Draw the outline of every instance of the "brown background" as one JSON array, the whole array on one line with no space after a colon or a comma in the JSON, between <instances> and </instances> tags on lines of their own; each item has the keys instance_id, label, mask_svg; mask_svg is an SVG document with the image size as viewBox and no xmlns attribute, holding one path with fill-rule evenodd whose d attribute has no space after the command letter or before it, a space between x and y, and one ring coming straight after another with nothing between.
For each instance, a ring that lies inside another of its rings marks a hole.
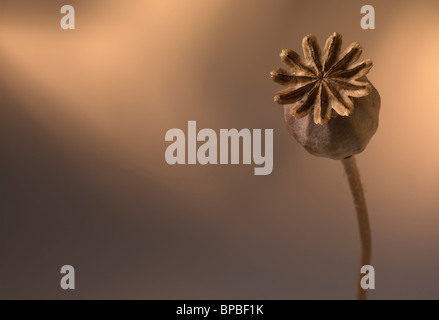
<instances>
[{"instance_id":1,"label":"brown background","mask_svg":"<svg viewBox=\"0 0 439 320\"><path fill-rule=\"evenodd\" d=\"M269 79L269 71L281 66L278 54L283 47L300 51L301 37L313 32L322 44L334 30L344 34L344 47L356 40L364 46L363 57L375 61L369 77L382 96L380 128L365 152L358 157L372 222L376 287L370 298L439 299L439 104L438 100L439 8L437 1L266 1L258 0L122 1L50 1L0 0L0 298L265 299L354 299L359 251L357 225L349 191L340 162L311 156L289 137L284 126L282 108L272 101L278 86ZM186 129L188 119L197 121L198 128L274 128L274 170L270 176L253 176L253 165L169 166L164 159L166 130L173 128ZM61 5L75 5L77 30L64 32L59 26ZM59 287L61 265L72 264L76 270L76 291L64 291ZM377 30L360 29L360 7L365 4L375 5Z\"/></svg>"}]
</instances>

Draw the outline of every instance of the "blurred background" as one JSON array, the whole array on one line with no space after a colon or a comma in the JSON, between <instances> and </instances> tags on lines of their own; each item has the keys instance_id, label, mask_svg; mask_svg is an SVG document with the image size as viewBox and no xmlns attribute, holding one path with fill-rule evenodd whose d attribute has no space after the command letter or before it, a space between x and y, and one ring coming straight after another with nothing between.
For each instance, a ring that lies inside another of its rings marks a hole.
<instances>
[{"instance_id":1,"label":"blurred background","mask_svg":"<svg viewBox=\"0 0 439 320\"><path fill-rule=\"evenodd\" d=\"M104 299L354 299L359 258L359 240L356 217L348 185L340 162L311 156L286 133L282 107L273 102L274 93L281 88L270 80L269 71L282 66L278 54L284 47L301 52L301 38L309 33L315 34L321 45L334 30L344 35L344 48L355 40L364 46L362 58L371 58L375 64L368 76L382 96L380 127L365 152L358 156L370 214L373 237L373 262L376 272L376 290L370 293L370 299L439 299L439 132L438 71L439 3L435 1L385 1L201 0L60 1L0 0L0 299ZM253 165L168 165L164 160L166 130L177 127L186 131L188 120L197 120L197 128L274 128L274 170L270 176L253 176ZM64 291L59 286L61 265L72 264L76 271L76 290ZM76 8L76 30L62 31L60 8L67 3ZM360 8L367 3L374 6L376 13L376 30L362 30Z\"/></svg>"}]
</instances>

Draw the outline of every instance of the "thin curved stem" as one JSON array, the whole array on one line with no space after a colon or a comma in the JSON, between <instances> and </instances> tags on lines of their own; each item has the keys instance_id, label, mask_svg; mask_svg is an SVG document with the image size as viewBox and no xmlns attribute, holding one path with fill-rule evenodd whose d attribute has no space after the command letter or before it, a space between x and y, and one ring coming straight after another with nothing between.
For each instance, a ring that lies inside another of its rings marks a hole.
<instances>
[{"instance_id":1,"label":"thin curved stem","mask_svg":"<svg viewBox=\"0 0 439 320\"><path fill-rule=\"evenodd\" d=\"M371 233L365 198L355 157L351 155L351 157L341 160L343 164L349 183L354 200L357 216L359 227L361 243L361 256L357 290L357 300L367 300L367 290L362 289L360 282L362 275L360 271L362 266L371 264Z\"/></svg>"}]
</instances>

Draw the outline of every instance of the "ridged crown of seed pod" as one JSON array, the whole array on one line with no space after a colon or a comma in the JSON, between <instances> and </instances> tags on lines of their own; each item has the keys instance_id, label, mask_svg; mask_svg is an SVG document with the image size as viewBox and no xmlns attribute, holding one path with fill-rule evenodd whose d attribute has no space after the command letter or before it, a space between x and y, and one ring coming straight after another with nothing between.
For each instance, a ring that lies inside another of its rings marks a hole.
<instances>
[{"instance_id":1,"label":"ridged crown of seed pod","mask_svg":"<svg viewBox=\"0 0 439 320\"><path fill-rule=\"evenodd\" d=\"M280 104L284 105L286 123L290 134L308 151L312 154L337 159L342 159L363 151L378 127L378 118L380 106L380 98L377 91L365 76L372 67L372 61L368 59L357 63L362 51L361 46L357 43L353 43L340 54L342 43L342 36L335 32L327 40L322 54L316 38L312 35L308 35L304 38L302 43L304 58L292 50L284 49L280 55L284 64L289 67L290 71L279 68L271 72L271 77L275 82L288 87L276 93L274 100Z\"/></svg>"}]
</instances>

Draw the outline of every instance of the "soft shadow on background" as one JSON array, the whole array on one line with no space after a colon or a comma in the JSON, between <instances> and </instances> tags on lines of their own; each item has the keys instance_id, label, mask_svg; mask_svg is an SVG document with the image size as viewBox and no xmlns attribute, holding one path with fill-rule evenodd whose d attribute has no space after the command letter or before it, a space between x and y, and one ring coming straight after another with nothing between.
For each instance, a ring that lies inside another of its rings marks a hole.
<instances>
[{"instance_id":1,"label":"soft shadow on background","mask_svg":"<svg viewBox=\"0 0 439 320\"><path fill-rule=\"evenodd\" d=\"M439 43L439 4L434 1L368 1L376 9L376 30L361 30L360 23L362 1L294 1L230 0L152 1L68 1L77 11L76 31L64 31L59 28L61 1L0 0L0 298L227 299L353 299L360 249L354 209L340 162L311 156L289 137L283 124L283 109L272 100L279 87L268 78L270 70L282 66L278 54L284 47L299 51L303 35L315 33L321 45L334 30L344 35L344 47L355 40L364 46L363 58L371 58L375 64L368 77L381 93L382 105L379 130L364 153L358 157L370 212L374 245L373 264L376 269L376 290L369 295L373 299L439 299L439 198L436 193L439 188L439 104L437 100ZM270 176L253 176L253 165L213 166L169 166L164 159L166 130L173 128L186 129L188 119L197 121L198 128L274 128L274 170ZM61 265L72 264L76 270L76 290L65 292L59 287Z\"/></svg>"}]
</instances>

